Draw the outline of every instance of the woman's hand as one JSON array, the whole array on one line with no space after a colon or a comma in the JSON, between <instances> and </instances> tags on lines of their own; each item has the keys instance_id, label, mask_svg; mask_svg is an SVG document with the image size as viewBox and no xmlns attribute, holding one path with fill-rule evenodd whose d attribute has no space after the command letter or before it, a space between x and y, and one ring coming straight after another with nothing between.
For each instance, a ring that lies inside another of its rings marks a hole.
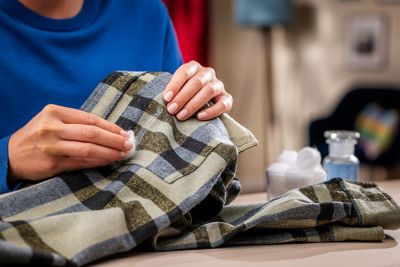
<instances>
[{"instance_id":1,"label":"woman's hand","mask_svg":"<svg viewBox=\"0 0 400 267\"><path fill-rule=\"evenodd\" d=\"M226 91L222 82L216 78L215 71L211 68L202 67L197 61L191 61L191 62L184 64L178 68L172 77L164 92L164 100L168 102L167 109L170 114L177 114L176 117L180 120L185 120L201 109L210 100L215 104L210 107L203 110L197 114L197 118L201 120L209 120L231 110L233 101L232 96L228 93Z\"/></svg>"},{"instance_id":2,"label":"woman's hand","mask_svg":"<svg viewBox=\"0 0 400 267\"><path fill-rule=\"evenodd\" d=\"M24 127L20 129L11 136L8 147L9 157L9 179L15 181L20 179L39 180L49 177L64 171L103 166L122 159L134 145L128 140L129 136L122 128L95 115L78 110L54 105L47 105L44 109L28 122Z\"/></svg>"}]
</instances>

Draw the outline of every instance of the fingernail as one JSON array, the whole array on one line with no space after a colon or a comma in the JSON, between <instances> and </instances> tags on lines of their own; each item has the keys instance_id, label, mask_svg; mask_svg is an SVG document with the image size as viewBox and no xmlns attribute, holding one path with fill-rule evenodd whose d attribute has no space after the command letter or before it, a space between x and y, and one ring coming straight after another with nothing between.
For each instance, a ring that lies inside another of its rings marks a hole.
<instances>
[{"instance_id":1,"label":"fingernail","mask_svg":"<svg viewBox=\"0 0 400 267\"><path fill-rule=\"evenodd\" d=\"M129 133L123 130L121 130L120 133L123 137L129 138L130 137Z\"/></svg>"},{"instance_id":2,"label":"fingernail","mask_svg":"<svg viewBox=\"0 0 400 267\"><path fill-rule=\"evenodd\" d=\"M120 154L123 159L127 154L126 152L121 152Z\"/></svg>"},{"instance_id":3,"label":"fingernail","mask_svg":"<svg viewBox=\"0 0 400 267\"><path fill-rule=\"evenodd\" d=\"M168 91L164 96L164 100L168 102L172 100L173 96L173 92L172 91Z\"/></svg>"},{"instance_id":4,"label":"fingernail","mask_svg":"<svg viewBox=\"0 0 400 267\"><path fill-rule=\"evenodd\" d=\"M130 150L133 146L132 142L129 141L125 141L125 145L124 143L125 148L129 150L129 148Z\"/></svg>"},{"instance_id":5,"label":"fingernail","mask_svg":"<svg viewBox=\"0 0 400 267\"><path fill-rule=\"evenodd\" d=\"M178 106L176 103L173 103L169 105L167 109L169 113L173 113L177 110Z\"/></svg>"},{"instance_id":6,"label":"fingernail","mask_svg":"<svg viewBox=\"0 0 400 267\"><path fill-rule=\"evenodd\" d=\"M203 112L198 113L197 117L199 118L197 119L204 119L207 115L207 113L203 111Z\"/></svg>"},{"instance_id":7,"label":"fingernail","mask_svg":"<svg viewBox=\"0 0 400 267\"><path fill-rule=\"evenodd\" d=\"M185 109L182 110L178 113L177 118L181 120L186 119L184 118L188 115L188 111Z\"/></svg>"}]
</instances>

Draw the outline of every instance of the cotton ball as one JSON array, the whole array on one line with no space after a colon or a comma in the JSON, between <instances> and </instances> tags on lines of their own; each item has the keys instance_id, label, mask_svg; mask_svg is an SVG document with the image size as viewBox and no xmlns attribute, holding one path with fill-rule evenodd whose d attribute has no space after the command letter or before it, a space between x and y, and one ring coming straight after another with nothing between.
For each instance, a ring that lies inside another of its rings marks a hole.
<instances>
[{"instance_id":1,"label":"cotton ball","mask_svg":"<svg viewBox=\"0 0 400 267\"><path fill-rule=\"evenodd\" d=\"M290 166L294 165L297 159L298 155L298 154L296 151L292 150L284 150L277 158L277 162L286 164Z\"/></svg>"},{"instance_id":2,"label":"cotton ball","mask_svg":"<svg viewBox=\"0 0 400 267\"><path fill-rule=\"evenodd\" d=\"M289 166L283 163L274 163L268 167L267 172L267 195L269 200L270 200L286 192L287 192L286 184L285 183L285 174L286 172L289 168Z\"/></svg>"},{"instance_id":3,"label":"cotton ball","mask_svg":"<svg viewBox=\"0 0 400 267\"><path fill-rule=\"evenodd\" d=\"M282 163L273 163L273 164L269 166L267 170L268 172L279 173L285 173L289 168L290 167L286 164Z\"/></svg>"},{"instance_id":4,"label":"cotton ball","mask_svg":"<svg viewBox=\"0 0 400 267\"><path fill-rule=\"evenodd\" d=\"M311 169L301 169L294 167L295 168L291 168L286 172L285 179L286 185L289 189L305 187L310 185L317 184L323 182L326 178L326 173L319 164L318 166Z\"/></svg>"},{"instance_id":5,"label":"cotton ball","mask_svg":"<svg viewBox=\"0 0 400 267\"><path fill-rule=\"evenodd\" d=\"M124 160L127 160L133 157L134 154L136 150L136 141L134 133L132 130L129 130L128 132L129 136L129 140L133 145L133 147L128 151L126 156L122 159Z\"/></svg>"},{"instance_id":6,"label":"cotton ball","mask_svg":"<svg viewBox=\"0 0 400 267\"><path fill-rule=\"evenodd\" d=\"M298 154L296 162L296 167L300 169L310 169L314 168L319 165L321 160L321 156L318 150L315 149L310 147L305 147L298 152Z\"/></svg>"}]
</instances>

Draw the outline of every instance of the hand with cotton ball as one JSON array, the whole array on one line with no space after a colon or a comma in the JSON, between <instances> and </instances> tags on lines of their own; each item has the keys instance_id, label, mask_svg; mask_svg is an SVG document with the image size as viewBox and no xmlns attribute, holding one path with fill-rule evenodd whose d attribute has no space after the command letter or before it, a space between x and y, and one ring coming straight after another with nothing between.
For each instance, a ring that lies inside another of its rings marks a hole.
<instances>
[{"instance_id":1,"label":"hand with cotton ball","mask_svg":"<svg viewBox=\"0 0 400 267\"><path fill-rule=\"evenodd\" d=\"M321 156L318 150L309 147L305 147L298 152L291 150L285 150L278 156L276 162L270 165L267 170L267 185L268 199L270 200L292 189L306 186L322 182L326 179L326 174L320 163L321 159Z\"/></svg>"},{"instance_id":2,"label":"hand with cotton ball","mask_svg":"<svg viewBox=\"0 0 400 267\"><path fill-rule=\"evenodd\" d=\"M134 154L136 150L136 140L134 132L131 130L130 129L127 133L129 134L129 140L133 145L133 147L128 151L126 156L122 159L124 160L127 160L133 157Z\"/></svg>"}]
</instances>

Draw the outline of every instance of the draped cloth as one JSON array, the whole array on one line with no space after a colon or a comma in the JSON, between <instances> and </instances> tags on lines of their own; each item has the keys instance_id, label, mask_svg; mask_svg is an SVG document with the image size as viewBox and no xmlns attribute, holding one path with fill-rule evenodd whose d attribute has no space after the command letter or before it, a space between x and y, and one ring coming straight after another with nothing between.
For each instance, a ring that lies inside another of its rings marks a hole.
<instances>
[{"instance_id":1,"label":"draped cloth","mask_svg":"<svg viewBox=\"0 0 400 267\"><path fill-rule=\"evenodd\" d=\"M124 72L113 72L98 85L81 109L99 115L127 130L134 130L137 141L137 150L133 158L110 166L64 173L39 183L25 187L20 190L0 196L0 263L37 264L59 266L80 266L110 255L134 249L139 245L158 251L217 247L227 245L272 244L294 242L321 242L350 240L379 241L384 239L383 228L396 229L400 226L400 209L390 196L371 183L352 183L338 178L321 184L293 190L269 202L254 204L235 205L229 204L240 192L240 182L235 176L237 155L241 152L257 144L257 140L249 131L227 115L208 121L200 121L194 118L181 122L167 112L163 98L163 91L171 76L167 73Z\"/></svg>"}]
</instances>

